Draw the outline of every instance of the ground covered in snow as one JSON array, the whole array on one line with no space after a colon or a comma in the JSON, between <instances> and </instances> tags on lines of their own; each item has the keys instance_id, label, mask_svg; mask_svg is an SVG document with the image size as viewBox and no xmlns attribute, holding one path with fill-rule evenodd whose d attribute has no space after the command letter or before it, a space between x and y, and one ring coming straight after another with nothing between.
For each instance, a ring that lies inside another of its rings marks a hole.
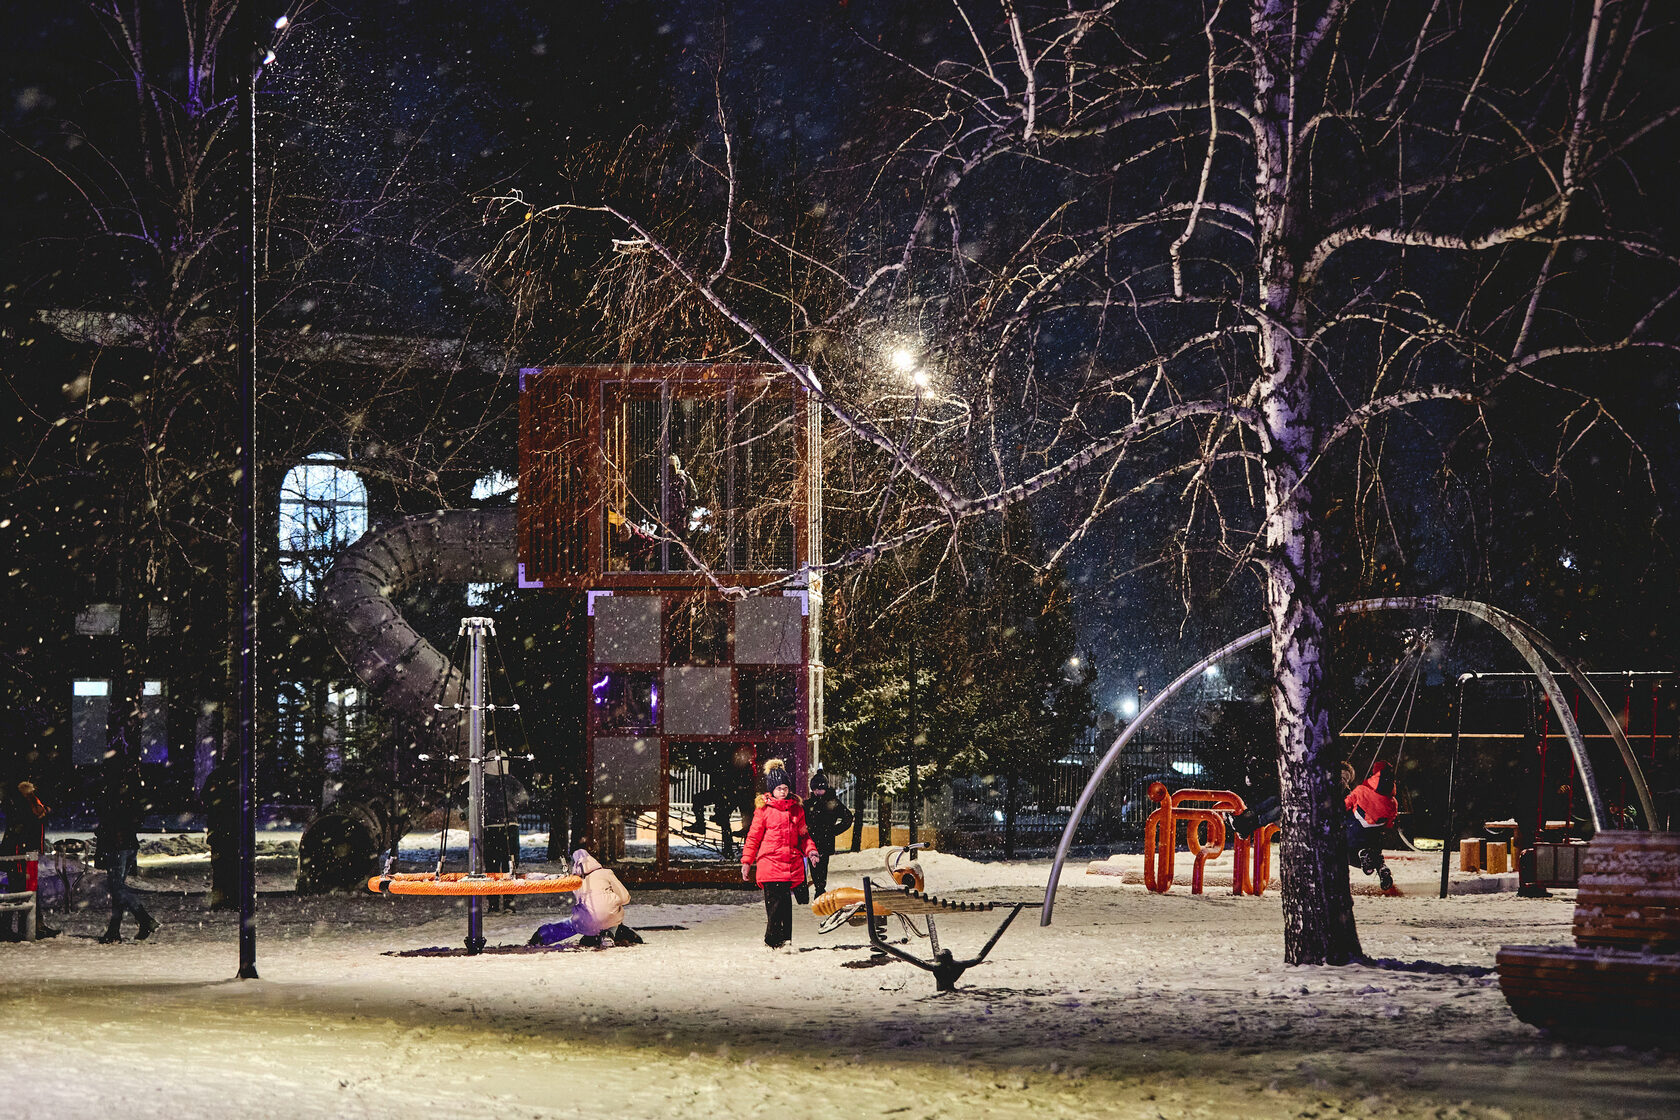
<instances>
[{"instance_id":1,"label":"ground covered in snow","mask_svg":"<svg viewBox=\"0 0 1680 1120\"><path fill-rule=\"evenodd\" d=\"M860 930L817 936L814 917L796 914L796 953L766 951L757 893L717 890L639 892L628 916L647 944L601 951L398 957L394 951L461 945L465 911L451 901L340 895L303 898L278 890L283 872L265 869L258 911L259 980L238 981L234 917L204 910L207 869L188 852L153 854L141 883L165 928L149 943L102 946L97 874L79 892L94 908L47 919L66 935L33 945L0 944L0 1116L46 1118L116 1115L135 1120L233 1116L756 1117L848 1116L957 1117L1680 1117L1680 1054L1552 1041L1509 1015L1491 966L1499 944L1568 943L1573 895L1522 901L1505 892L1442 899L1403 878L1404 897L1357 896L1356 912L1370 964L1339 969L1283 967L1278 898L1149 893L1121 877L1068 868L1049 929L1028 909L954 994L935 995L931 977L902 963L873 965ZM979 864L936 853L925 858L929 889L955 898L1041 899L1048 863ZM564 900L542 900L484 918L491 945L521 946L536 925L565 912ZM941 938L961 956L978 948L997 921L985 914L941 919ZM879 868L879 852L838 856L831 886Z\"/></svg>"}]
</instances>

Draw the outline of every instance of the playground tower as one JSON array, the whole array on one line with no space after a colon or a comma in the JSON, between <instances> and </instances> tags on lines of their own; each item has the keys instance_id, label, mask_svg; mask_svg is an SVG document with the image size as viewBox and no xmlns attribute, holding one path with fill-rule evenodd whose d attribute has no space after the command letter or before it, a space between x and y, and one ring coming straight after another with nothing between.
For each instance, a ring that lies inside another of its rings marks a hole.
<instances>
[{"instance_id":1,"label":"playground tower","mask_svg":"<svg viewBox=\"0 0 1680 1120\"><path fill-rule=\"evenodd\" d=\"M821 424L817 403L773 366L694 363L547 367L520 371L519 587L582 591L587 599L588 633L583 759L588 842L628 878L649 881L737 880L739 834L748 826L764 760L782 757L802 792L817 761L821 735L820 574L811 571L821 546Z\"/></svg>"}]
</instances>

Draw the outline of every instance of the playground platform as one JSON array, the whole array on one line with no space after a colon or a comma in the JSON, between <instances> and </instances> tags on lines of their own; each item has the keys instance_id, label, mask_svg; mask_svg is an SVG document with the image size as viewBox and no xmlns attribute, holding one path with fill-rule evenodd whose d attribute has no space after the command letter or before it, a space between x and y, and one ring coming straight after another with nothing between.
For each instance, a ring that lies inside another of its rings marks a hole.
<instances>
[{"instance_id":1,"label":"playground platform","mask_svg":"<svg viewBox=\"0 0 1680 1120\"><path fill-rule=\"evenodd\" d=\"M1385 859L1394 876L1395 885L1400 894L1414 896L1439 895L1441 856L1439 852L1413 852L1391 851L1385 853ZM1448 895L1514 893L1519 885L1516 873L1465 872L1458 870L1456 855L1449 872ZM1144 885L1144 855L1137 853L1116 855L1086 864L1087 874L1119 877L1124 884ZM1217 858L1208 860L1204 868L1204 893L1230 893L1232 889L1232 854L1228 849ZM1173 883L1175 891L1190 891L1193 858L1180 851L1175 862ZM1365 876L1357 869L1350 869L1350 882L1354 895L1381 895L1375 876ZM1274 874L1266 889L1269 893L1278 889L1277 871L1279 854L1274 844L1271 865Z\"/></svg>"}]
</instances>

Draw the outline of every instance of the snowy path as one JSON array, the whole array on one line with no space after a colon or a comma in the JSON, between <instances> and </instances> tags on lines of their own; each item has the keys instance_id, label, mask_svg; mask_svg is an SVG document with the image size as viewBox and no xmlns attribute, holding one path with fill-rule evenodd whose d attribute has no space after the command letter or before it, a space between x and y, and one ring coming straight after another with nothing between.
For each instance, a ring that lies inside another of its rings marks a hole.
<instances>
[{"instance_id":1,"label":"snowy path","mask_svg":"<svg viewBox=\"0 0 1680 1120\"><path fill-rule=\"evenodd\" d=\"M1490 968L1498 944L1567 942L1572 897L1520 901L1508 895L1355 900L1366 951L1386 965L1330 969L1282 967L1277 899L1150 894L1112 879L1075 873L1067 879L1049 930L1028 910L955 995L934 996L931 978L906 966L843 967L868 958L856 930L818 939L812 919L796 919L797 955L767 953L755 894L645 892L629 915L636 926L687 925L683 931L649 931L645 947L597 952L400 959L385 950L461 943L465 920L452 904L413 899L264 897L259 915L259 982L232 982L236 953L230 916L198 913L198 897L157 896L167 926L152 944L97 946L98 915L71 916L68 936L31 946L0 945L0 1079L30 1119L112 1113L139 1120L229 1116L788 1117L837 1115L927 1117L1680 1117L1680 1055L1551 1043L1510 1016ZM1045 864L980 865L936 855L927 862L930 887L968 897L1032 897L1044 880ZM491 943L519 944L555 907L485 918ZM978 947L995 918L946 918L940 929L958 953ZM840 857L857 871L873 868L866 857Z\"/></svg>"}]
</instances>

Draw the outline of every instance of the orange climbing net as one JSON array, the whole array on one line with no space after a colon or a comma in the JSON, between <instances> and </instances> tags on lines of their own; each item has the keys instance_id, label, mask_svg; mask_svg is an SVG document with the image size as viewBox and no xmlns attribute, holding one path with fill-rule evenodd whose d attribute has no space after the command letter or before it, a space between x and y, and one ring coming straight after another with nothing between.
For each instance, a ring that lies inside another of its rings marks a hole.
<instances>
[{"instance_id":1,"label":"orange climbing net","mask_svg":"<svg viewBox=\"0 0 1680 1120\"><path fill-rule=\"evenodd\" d=\"M581 877L573 875L529 875L514 873L493 872L477 876L469 876L463 873L398 873L371 877L367 882L370 892L403 895L466 896L538 894L577 891L582 885Z\"/></svg>"}]
</instances>

